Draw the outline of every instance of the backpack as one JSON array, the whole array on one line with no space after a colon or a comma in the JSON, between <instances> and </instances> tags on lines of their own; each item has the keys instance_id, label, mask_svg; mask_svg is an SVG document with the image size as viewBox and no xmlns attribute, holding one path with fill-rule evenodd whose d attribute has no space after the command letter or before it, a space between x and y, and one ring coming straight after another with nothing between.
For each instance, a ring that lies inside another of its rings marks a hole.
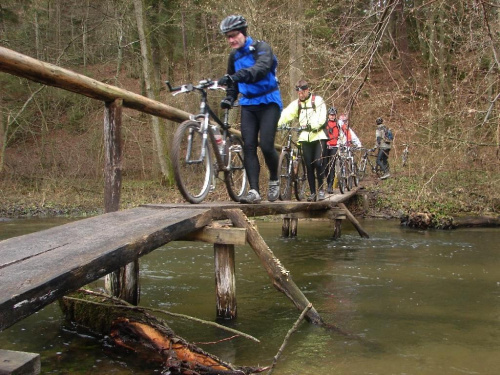
<instances>
[{"instance_id":1,"label":"backpack","mask_svg":"<svg viewBox=\"0 0 500 375\"><path fill-rule=\"evenodd\" d=\"M312 107L313 111L316 111L315 98L317 97L313 94L311 94L311 109ZM300 113L302 109L303 108L300 103L300 100L297 100L298 106L298 113L297 117L300 118ZM309 107L303 107L305 108L307 109Z\"/></svg>"},{"instance_id":2,"label":"backpack","mask_svg":"<svg viewBox=\"0 0 500 375\"><path fill-rule=\"evenodd\" d=\"M386 128L384 134L384 141L387 143L389 143L393 141L394 139L394 137L392 129L388 128Z\"/></svg>"}]
</instances>

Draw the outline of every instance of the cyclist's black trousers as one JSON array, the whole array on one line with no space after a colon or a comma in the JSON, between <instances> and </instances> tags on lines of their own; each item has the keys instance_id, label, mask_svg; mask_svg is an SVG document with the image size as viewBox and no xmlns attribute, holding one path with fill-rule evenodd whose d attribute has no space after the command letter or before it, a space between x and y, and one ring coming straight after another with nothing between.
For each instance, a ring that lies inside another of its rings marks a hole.
<instances>
[{"instance_id":1,"label":"cyclist's black trousers","mask_svg":"<svg viewBox=\"0 0 500 375\"><path fill-rule=\"evenodd\" d=\"M280 117L280 109L277 104L274 103L265 105L245 106L241 106L241 130L244 146L244 163L249 182L250 189L256 189L260 194L259 183L260 166L257 154L257 146L259 146L259 131L260 133L260 146L267 166L269 170L270 180L278 180L278 170L279 156L274 146L277 124Z\"/></svg>"},{"instance_id":2,"label":"cyclist's black trousers","mask_svg":"<svg viewBox=\"0 0 500 375\"><path fill-rule=\"evenodd\" d=\"M316 194L316 178L317 180L319 189L323 189L324 171L327 163L324 163L326 151L326 140L317 140L319 141L307 142L301 142L301 144L304 160L306 165L306 169L307 177L311 193L312 194Z\"/></svg>"},{"instance_id":3,"label":"cyclist's black trousers","mask_svg":"<svg viewBox=\"0 0 500 375\"><path fill-rule=\"evenodd\" d=\"M325 165L326 163L325 176L329 187L332 187L335 175L335 164L334 166L335 157L337 153L338 147L328 148L327 146L326 152Z\"/></svg>"}]
</instances>

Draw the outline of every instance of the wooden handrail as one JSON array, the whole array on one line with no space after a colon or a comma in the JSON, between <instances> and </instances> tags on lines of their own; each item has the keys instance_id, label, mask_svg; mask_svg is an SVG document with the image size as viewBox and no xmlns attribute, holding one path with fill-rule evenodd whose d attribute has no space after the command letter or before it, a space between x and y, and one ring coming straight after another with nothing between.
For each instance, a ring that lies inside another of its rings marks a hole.
<instances>
[{"instance_id":1,"label":"wooden handrail","mask_svg":"<svg viewBox=\"0 0 500 375\"><path fill-rule=\"evenodd\" d=\"M95 99L107 102L112 102L117 99L122 99L124 107L132 108L146 113L178 122L181 122L189 118L189 113L121 88L107 84L53 64L47 63L30 57L4 47L0 47L0 71L1 71L47 85L57 87Z\"/></svg>"}]
</instances>

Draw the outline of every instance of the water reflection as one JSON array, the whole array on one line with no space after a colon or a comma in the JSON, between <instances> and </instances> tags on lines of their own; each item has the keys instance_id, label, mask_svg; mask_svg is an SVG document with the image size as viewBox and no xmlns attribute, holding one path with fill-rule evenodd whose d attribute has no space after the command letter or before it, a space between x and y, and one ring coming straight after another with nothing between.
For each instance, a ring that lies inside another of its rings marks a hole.
<instances>
[{"instance_id":1,"label":"water reflection","mask_svg":"<svg viewBox=\"0 0 500 375\"><path fill-rule=\"evenodd\" d=\"M394 222L363 220L362 224L372 238L362 239L350 225L343 226L341 240L332 241L333 228L326 223L299 221L299 237L295 239L281 239L281 224L277 222L258 222L259 229L274 253L291 272L294 280L326 321L335 324L343 330L361 336L363 340L357 340L304 323L292 337L274 373L278 375L331 373L348 374L494 374L499 366L500 264L497 248L498 229L474 229L449 232L435 231L415 231L401 228ZM299 315L289 300L272 287L266 273L249 246L236 248L238 319L229 325L261 339L261 345L242 339L202 347L238 365L270 365L284 337ZM212 245L186 242L176 242L153 252L141 260L142 305L165 309L214 321L215 307ZM56 305L52 305L0 334L0 348L41 352L45 373L148 374L153 372L124 356L111 355L101 341L60 329L60 315ZM226 333L188 322L165 318L175 331L190 341L210 342L227 337ZM4 233L4 223L0 223L0 233Z\"/></svg>"}]
</instances>

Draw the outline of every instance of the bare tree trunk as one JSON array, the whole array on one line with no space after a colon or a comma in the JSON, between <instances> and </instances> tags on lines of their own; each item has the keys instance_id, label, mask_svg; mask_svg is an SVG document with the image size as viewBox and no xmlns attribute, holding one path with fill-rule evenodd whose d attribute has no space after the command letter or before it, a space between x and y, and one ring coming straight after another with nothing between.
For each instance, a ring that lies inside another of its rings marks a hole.
<instances>
[{"instance_id":1,"label":"bare tree trunk","mask_svg":"<svg viewBox=\"0 0 500 375\"><path fill-rule=\"evenodd\" d=\"M295 85L298 80L301 79L304 73L303 60L303 56L304 52L303 47L303 36L304 14L302 10L302 0L297 0L297 2L289 2L290 15L292 16L289 27L290 28L289 51L289 73L290 97L295 97Z\"/></svg>"},{"instance_id":2,"label":"bare tree trunk","mask_svg":"<svg viewBox=\"0 0 500 375\"><path fill-rule=\"evenodd\" d=\"M145 19L143 9L143 0L134 0L134 6L138 31L140 40L142 63L144 79L146 87L146 91L148 98L155 100L160 99L154 94L159 92L158 88L153 87L154 81L151 77L151 65L150 52L146 37L146 30ZM169 171L165 156L166 154L164 144L161 135L159 118L155 116L152 116L153 133L156 145L158 159L162 175L164 180L169 180Z\"/></svg>"}]
</instances>

